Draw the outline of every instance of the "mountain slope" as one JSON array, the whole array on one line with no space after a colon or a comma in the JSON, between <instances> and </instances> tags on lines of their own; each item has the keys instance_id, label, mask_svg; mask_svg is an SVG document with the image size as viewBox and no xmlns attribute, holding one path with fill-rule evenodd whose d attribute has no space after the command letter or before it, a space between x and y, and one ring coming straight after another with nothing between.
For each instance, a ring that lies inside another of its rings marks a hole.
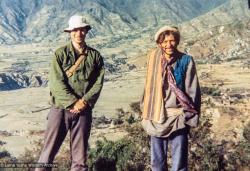
<instances>
[{"instance_id":1,"label":"mountain slope","mask_svg":"<svg viewBox=\"0 0 250 171\"><path fill-rule=\"evenodd\" d=\"M102 36L120 34L149 27L149 28L154 27L168 23L177 23L189 20L207 12L227 1L225 0L179 0L178 2L165 0L126 0L122 1L118 0L0 0L0 43L15 43L27 41L38 42L46 40L47 41L55 41L65 39L65 38L61 31L66 27L69 16L77 13L84 15L87 19L94 27L91 36L102 35Z\"/></svg>"},{"instance_id":2,"label":"mountain slope","mask_svg":"<svg viewBox=\"0 0 250 171\"><path fill-rule=\"evenodd\" d=\"M213 27L221 25L221 26L232 23L238 22L238 21L250 19L250 11L248 8L248 2L244 0L231 0L226 2L220 6L203 15L184 23L182 23L181 28L185 28L186 29L182 29L182 33L187 35L191 32L195 34L197 33L206 32Z\"/></svg>"}]
</instances>

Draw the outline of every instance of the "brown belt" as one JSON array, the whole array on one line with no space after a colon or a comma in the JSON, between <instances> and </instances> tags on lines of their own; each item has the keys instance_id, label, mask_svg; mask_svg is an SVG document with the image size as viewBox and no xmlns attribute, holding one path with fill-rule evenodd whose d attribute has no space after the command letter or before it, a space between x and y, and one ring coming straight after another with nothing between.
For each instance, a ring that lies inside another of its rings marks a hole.
<instances>
[{"instance_id":1,"label":"brown belt","mask_svg":"<svg viewBox=\"0 0 250 171\"><path fill-rule=\"evenodd\" d=\"M166 109L167 113L168 118L169 117L174 116L178 116L182 114L183 114L183 108L168 108Z\"/></svg>"}]
</instances>

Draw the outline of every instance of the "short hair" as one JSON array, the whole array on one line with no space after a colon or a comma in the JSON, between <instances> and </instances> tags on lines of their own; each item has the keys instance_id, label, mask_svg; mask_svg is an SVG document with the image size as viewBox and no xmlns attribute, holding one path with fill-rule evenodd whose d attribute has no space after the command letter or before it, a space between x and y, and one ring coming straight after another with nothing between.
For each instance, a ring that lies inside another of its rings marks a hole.
<instances>
[{"instance_id":1,"label":"short hair","mask_svg":"<svg viewBox=\"0 0 250 171\"><path fill-rule=\"evenodd\" d=\"M159 44L163 42L165 38L165 36L173 35L177 43L177 46L179 44L180 40L180 33L172 30L167 30L161 33L156 41L157 44Z\"/></svg>"}]
</instances>

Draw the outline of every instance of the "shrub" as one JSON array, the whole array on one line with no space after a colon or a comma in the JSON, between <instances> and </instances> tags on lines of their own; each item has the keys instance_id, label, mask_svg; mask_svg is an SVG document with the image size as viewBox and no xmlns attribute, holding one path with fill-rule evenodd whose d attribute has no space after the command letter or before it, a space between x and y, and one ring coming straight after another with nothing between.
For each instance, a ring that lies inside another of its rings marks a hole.
<instances>
[{"instance_id":1,"label":"shrub","mask_svg":"<svg viewBox=\"0 0 250 171\"><path fill-rule=\"evenodd\" d=\"M243 171L250 170L250 164L249 166L250 160L250 138L249 140L250 134L249 132L250 128L250 122L244 127L243 134L243 135L245 139L241 141L237 144L234 144L234 147L230 146L230 149L226 148L225 147L224 162L225 170L234 171L234 170L238 170Z\"/></svg>"},{"instance_id":2,"label":"shrub","mask_svg":"<svg viewBox=\"0 0 250 171\"><path fill-rule=\"evenodd\" d=\"M210 171L215 171L219 170L232 171L238 170L239 171L249 170L250 169L249 165L250 161L250 141L246 138L249 138L250 122L244 129L243 134L246 139L241 141L237 144L233 142L229 141L216 142L212 139L211 134L212 132L210 128L212 126L210 121L212 116L203 116L199 127L194 129L190 131L191 136L189 146L189 170L201 171L205 170Z\"/></svg>"},{"instance_id":3,"label":"shrub","mask_svg":"<svg viewBox=\"0 0 250 171\"><path fill-rule=\"evenodd\" d=\"M221 94L221 90L220 92L219 88L211 87L201 87L201 91L203 95L206 94L204 95L216 96L220 96Z\"/></svg>"},{"instance_id":4,"label":"shrub","mask_svg":"<svg viewBox=\"0 0 250 171\"><path fill-rule=\"evenodd\" d=\"M135 118L131 113L130 116L125 120L130 124L131 124L135 122L136 122Z\"/></svg>"},{"instance_id":5,"label":"shrub","mask_svg":"<svg viewBox=\"0 0 250 171\"><path fill-rule=\"evenodd\" d=\"M89 161L90 170L101 171L110 170L108 171L116 170L125 171L127 170L132 171L136 171L145 170L146 167L143 158L145 157L143 151L138 151L142 149L137 144L127 137L124 138L120 140L114 142L110 141L103 137L103 139L96 142L96 148L90 150Z\"/></svg>"},{"instance_id":6,"label":"shrub","mask_svg":"<svg viewBox=\"0 0 250 171\"><path fill-rule=\"evenodd\" d=\"M250 142L250 122L244 127L243 134L243 135L246 140L246 141Z\"/></svg>"},{"instance_id":7,"label":"shrub","mask_svg":"<svg viewBox=\"0 0 250 171\"><path fill-rule=\"evenodd\" d=\"M194 170L201 171L205 170L210 171L219 170L221 166L220 165L221 155L219 152L221 149L221 147L216 145L210 135L211 135L211 128L212 124L211 123L211 116L202 116L201 119L199 127L195 128L196 129L191 129L190 133L189 154L189 170Z\"/></svg>"},{"instance_id":8,"label":"shrub","mask_svg":"<svg viewBox=\"0 0 250 171\"><path fill-rule=\"evenodd\" d=\"M140 114L141 112L140 106L140 102L134 102L130 104L130 107L133 113L134 111L135 113Z\"/></svg>"}]
</instances>

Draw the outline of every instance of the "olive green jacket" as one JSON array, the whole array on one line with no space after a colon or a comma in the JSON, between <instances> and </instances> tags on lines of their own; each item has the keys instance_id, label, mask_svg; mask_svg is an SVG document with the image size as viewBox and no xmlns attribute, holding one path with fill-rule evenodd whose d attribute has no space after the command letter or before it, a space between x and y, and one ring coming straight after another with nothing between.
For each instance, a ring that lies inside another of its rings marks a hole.
<instances>
[{"instance_id":1,"label":"olive green jacket","mask_svg":"<svg viewBox=\"0 0 250 171\"><path fill-rule=\"evenodd\" d=\"M81 63L78 67L73 75L68 79L65 72L75 63L76 59L76 55L74 51L72 43L69 44L58 49L56 51L52 59L49 74L49 85L52 105L61 108L66 109L72 106L77 100L81 98L86 101L91 108L93 108L100 94L103 85L104 77L104 66L103 59L99 52L93 48L87 47L87 55L85 59Z\"/></svg>"}]
</instances>

